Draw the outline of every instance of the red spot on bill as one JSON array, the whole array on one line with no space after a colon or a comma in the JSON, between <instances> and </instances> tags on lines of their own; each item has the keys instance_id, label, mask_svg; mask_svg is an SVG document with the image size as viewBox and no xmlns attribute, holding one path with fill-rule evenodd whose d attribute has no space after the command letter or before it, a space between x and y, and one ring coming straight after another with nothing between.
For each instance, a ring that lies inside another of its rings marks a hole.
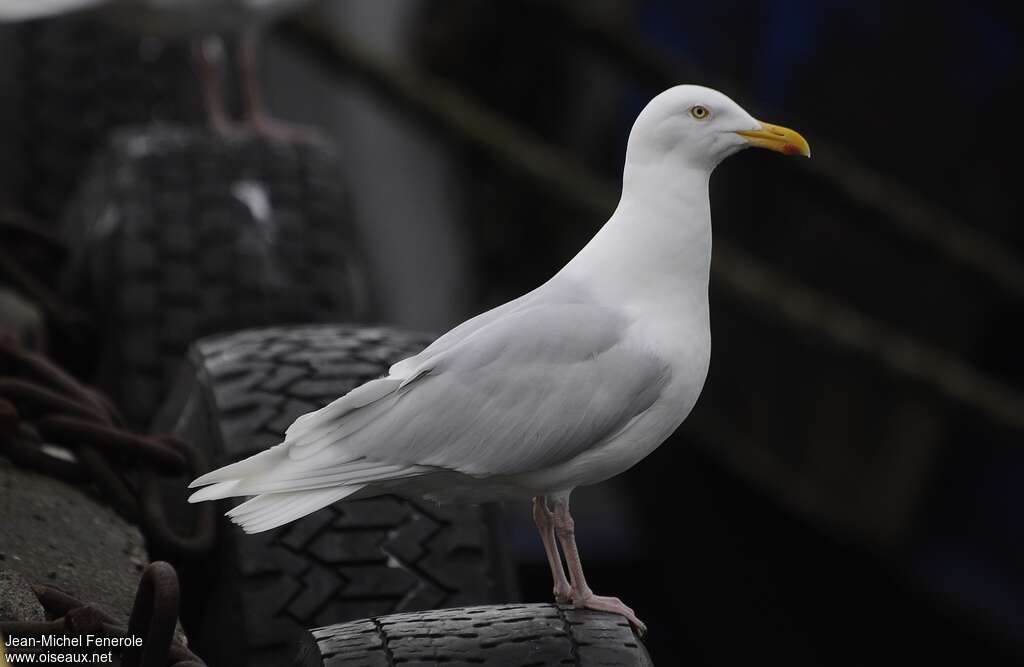
<instances>
[{"instance_id":1,"label":"red spot on bill","mask_svg":"<svg viewBox=\"0 0 1024 667\"><path fill-rule=\"evenodd\" d=\"M801 154L800 148L793 144L785 144L783 148L783 153L786 155L793 156Z\"/></svg>"}]
</instances>

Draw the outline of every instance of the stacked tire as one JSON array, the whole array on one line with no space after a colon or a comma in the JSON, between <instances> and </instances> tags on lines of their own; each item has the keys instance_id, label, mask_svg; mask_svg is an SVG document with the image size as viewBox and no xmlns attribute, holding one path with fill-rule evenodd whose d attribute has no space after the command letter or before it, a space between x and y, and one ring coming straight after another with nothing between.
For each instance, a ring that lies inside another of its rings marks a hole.
<instances>
[{"instance_id":1,"label":"stacked tire","mask_svg":"<svg viewBox=\"0 0 1024 667\"><path fill-rule=\"evenodd\" d=\"M66 232L74 253L65 283L75 301L90 306L106 344L99 356L98 380L136 426L146 425L164 396L190 343L203 335L274 323L317 322L359 318L366 300L360 253L334 151L326 144L284 143L253 135L222 137L200 130L166 126L118 130L95 161L66 221Z\"/></svg>"}]
</instances>

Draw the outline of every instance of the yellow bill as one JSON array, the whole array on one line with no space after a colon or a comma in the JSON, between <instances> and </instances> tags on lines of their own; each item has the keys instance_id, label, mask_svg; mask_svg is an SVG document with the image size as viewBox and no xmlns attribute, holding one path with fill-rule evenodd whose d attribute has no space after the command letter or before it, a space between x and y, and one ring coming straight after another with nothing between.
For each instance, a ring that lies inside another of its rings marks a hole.
<instances>
[{"instance_id":1,"label":"yellow bill","mask_svg":"<svg viewBox=\"0 0 1024 667\"><path fill-rule=\"evenodd\" d=\"M739 131L738 134L746 138L752 146L772 150L788 155L799 155L810 158L810 148L808 143L802 135L791 129L767 123L761 122L761 129L750 131Z\"/></svg>"}]
</instances>

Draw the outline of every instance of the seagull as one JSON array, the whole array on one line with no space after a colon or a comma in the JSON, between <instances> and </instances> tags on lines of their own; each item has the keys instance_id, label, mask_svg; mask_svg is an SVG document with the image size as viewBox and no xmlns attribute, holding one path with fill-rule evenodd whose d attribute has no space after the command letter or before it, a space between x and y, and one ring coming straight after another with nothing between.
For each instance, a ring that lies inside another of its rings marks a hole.
<instances>
[{"instance_id":1,"label":"seagull","mask_svg":"<svg viewBox=\"0 0 1024 667\"><path fill-rule=\"evenodd\" d=\"M439 501L479 502L532 497L534 517L552 573L554 597L560 603L621 614L642 634L646 627L620 599L595 595L584 576L569 505L572 490L620 475L660 446L687 417L701 393L710 363L709 280L712 247L709 188L710 174L724 158L750 146L810 157L808 142L795 131L756 120L724 94L705 87L683 84L660 93L639 113L627 142L621 199L608 221L573 259L539 288L456 326L418 354L393 364L386 376L368 382L317 411L302 415L287 429L283 444L195 479L190 502L254 495L226 514L249 534L278 527L336 502L393 493Z\"/></svg>"},{"instance_id":2,"label":"seagull","mask_svg":"<svg viewBox=\"0 0 1024 667\"><path fill-rule=\"evenodd\" d=\"M0 23L26 21L85 11L93 11L113 25L133 33L172 39L187 39L193 43L193 54L199 73L204 100L213 127L223 134L230 134L230 125L215 71L222 60L223 50L218 36L227 36L237 40L237 57L243 81L249 124L263 134L303 140L320 141L316 131L290 126L270 117L266 110L257 72L257 54L263 33L271 23L306 4L312 0L0 0Z\"/></svg>"}]
</instances>

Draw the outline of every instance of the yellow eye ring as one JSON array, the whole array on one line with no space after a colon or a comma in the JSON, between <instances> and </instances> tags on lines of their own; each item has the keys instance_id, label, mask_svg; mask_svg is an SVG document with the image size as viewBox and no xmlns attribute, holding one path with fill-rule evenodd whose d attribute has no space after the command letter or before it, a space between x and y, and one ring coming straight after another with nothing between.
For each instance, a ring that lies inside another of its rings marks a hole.
<instances>
[{"instance_id":1,"label":"yellow eye ring","mask_svg":"<svg viewBox=\"0 0 1024 667\"><path fill-rule=\"evenodd\" d=\"M696 105L690 108L690 114L694 119L699 120L705 120L710 116L710 112L708 108L702 105Z\"/></svg>"}]
</instances>

